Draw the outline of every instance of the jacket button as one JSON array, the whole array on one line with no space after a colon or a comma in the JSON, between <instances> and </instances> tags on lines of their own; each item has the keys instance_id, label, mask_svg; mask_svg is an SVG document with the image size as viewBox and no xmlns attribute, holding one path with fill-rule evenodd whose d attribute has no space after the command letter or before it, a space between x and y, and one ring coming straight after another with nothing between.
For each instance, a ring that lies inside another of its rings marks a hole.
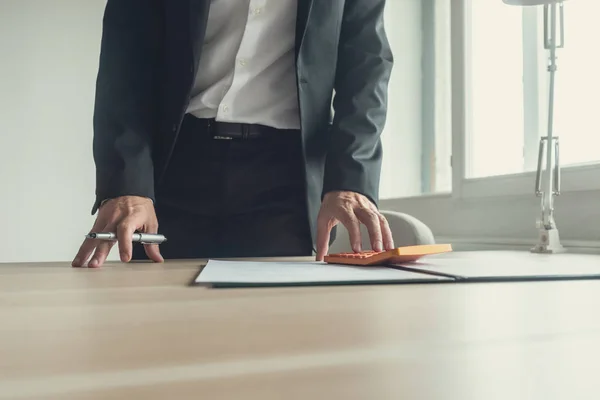
<instances>
[{"instance_id":1,"label":"jacket button","mask_svg":"<svg viewBox=\"0 0 600 400\"><path fill-rule=\"evenodd\" d=\"M174 124L172 126L172 131L175 132L177 131L177 126L178 125Z\"/></svg>"}]
</instances>

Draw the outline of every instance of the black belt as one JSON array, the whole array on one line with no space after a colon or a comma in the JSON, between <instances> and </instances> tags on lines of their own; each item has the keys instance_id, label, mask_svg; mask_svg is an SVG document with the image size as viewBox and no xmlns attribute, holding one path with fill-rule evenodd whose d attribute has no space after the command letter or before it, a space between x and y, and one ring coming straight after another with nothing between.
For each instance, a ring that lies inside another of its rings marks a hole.
<instances>
[{"instance_id":1,"label":"black belt","mask_svg":"<svg viewBox=\"0 0 600 400\"><path fill-rule=\"evenodd\" d=\"M198 129L206 132L215 139L220 140L231 140L236 139L240 140L249 139L255 139L269 137L276 135L280 135L282 131L278 129L258 124L234 123L216 121L213 119L202 119L189 116L193 125L199 125Z\"/></svg>"}]
</instances>

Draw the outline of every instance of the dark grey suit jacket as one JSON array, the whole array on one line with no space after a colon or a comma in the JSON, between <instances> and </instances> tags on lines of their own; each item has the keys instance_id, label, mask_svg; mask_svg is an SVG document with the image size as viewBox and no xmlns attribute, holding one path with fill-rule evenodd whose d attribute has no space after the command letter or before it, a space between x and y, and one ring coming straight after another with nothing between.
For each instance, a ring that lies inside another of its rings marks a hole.
<instances>
[{"instance_id":1,"label":"dark grey suit jacket","mask_svg":"<svg viewBox=\"0 0 600 400\"><path fill-rule=\"evenodd\" d=\"M93 153L96 166L96 201L92 211L93 215L103 199L124 195L136 195L154 198L154 185L160 181L172 150L186 109L200 57L209 8L211 0L108 0L103 21L103 31L95 100ZM297 80L306 171L307 203L314 243L316 239L316 218L323 194L335 190L348 190L364 194L377 205L382 154L380 136L386 118L387 104L387 88L393 61L383 22L385 0L298 0L296 35ZM335 93L333 116L331 106L334 89Z\"/></svg>"}]
</instances>

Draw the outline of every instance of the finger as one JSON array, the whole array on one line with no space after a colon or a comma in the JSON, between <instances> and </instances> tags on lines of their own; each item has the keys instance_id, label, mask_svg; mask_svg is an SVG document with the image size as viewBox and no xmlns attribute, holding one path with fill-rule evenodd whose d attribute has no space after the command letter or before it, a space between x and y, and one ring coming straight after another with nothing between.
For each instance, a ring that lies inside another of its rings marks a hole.
<instances>
[{"instance_id":1,"label":"finger","mask_svg":"<svg viewBox=\"0 0 600 400\"><path fill-rule=\"evenodd\" d=\"M129 262L132 257L132 238L133 234L138 227L134 218L126 218L120 222L117 227L117 233L118 243L120 258L122 262Z\"/></svg>"},{"instance_id":2,"label":"finger","mask_svg":"<svg viewBox=\"0 0 600 400\"><path fill-rule=\"evenodd\" d=\"M391 250L395 248L393 239L393 235L391 229L387 220L384 215L380 214L379 213L379 218L381 229L383 239L383 243L386 250Z\"/></svg>"},{"instance_id":3,"label":"finger","mask_svg":"<svg viewBox=\"0 0 600 400\"><path fill-rule=\"evenodd\" d=\"M102 266L111 250L114 245L114 241L103 241L102 243L98 244L95 251L93 256L88 265L91 268L98 268Z\"/></svg>"},{"instance_id":4,"label":"finger","mask_svg":"<svg viewBox=\"0 0 600 400\"><path fill-rule=\"evenodd\" d=\"M164 261L159 249L159 245L155 244L145 244L144 249L146 254L152 261L160 263ZM149 226L147 230L148 233L158 233L158 224L154 224Z\"/></svg>"},{"instance_id":5,"label":"finger","mask_svg":"<svg viewBox=\"0 0 600 400\"><path fill-rule=\"evenodd\" d=\"M79 249L72 262L72 266L78 268L83 267L96 247L98 243L98 241L91 239L86 238L81 245ZM100 222L96 221L91 231L96 231Z\"/></svg>"},{"instance_id":6,"label":"finger","mask_svg":"<svg viewBox=\"0 0 600 400\"><path fill-rule=\"evenodd\" d=\"M328 253L329 249L330 234L332 229L335 224L331 218L325 217L319 217L317 223L317 248L316 261L323 261L324 257Z\"/></svg>"},{"instance_id":7,"label":"finger","mask_svg":"<svg viewBox=\"0 0 600 400\"><path fill-rule=\"evenodd\" d=\"M78 268L84 266L90 256L96 247L97 242L91 239L85 239L79 249L75 257L72 262L72 266Z\"/></svg>"},{"instance_id":8,"label":"finger","mask_svg":"<svg viewBox=\"0 0 600 400\"><path fill-rule=\"evenodd\" d=\"M348 214L341 218L340 217L340 222L345 226L348 232L351 246L354 252L362 252L362 241L360 229L360 223L355 214Z\"/></svg>"},{"instance_id":9,"label":"finger","mask_svg":"<svg viewBox=\"0 0 600 400\"><path fill-rule=\"evenodd\" d=\"M146 244L145 243L144 248L146 254L149 258L150 259L155 262L160 263L164 262L164 259L161 254L159 249L159 245L155 244Z\"/></svg>"},{"instance_id":10,"label":"finger","mask_svg":"<svg viewBox=\"0 0 600 400\"><path fill-rule=\"evenodd\" d=\"M355 212L358 218L366 227L370 238L371 246L372 250L378 252L383 251L383 242L381 228L378 213L370 209L356 209Z\"/></svg>"}]
</instances>

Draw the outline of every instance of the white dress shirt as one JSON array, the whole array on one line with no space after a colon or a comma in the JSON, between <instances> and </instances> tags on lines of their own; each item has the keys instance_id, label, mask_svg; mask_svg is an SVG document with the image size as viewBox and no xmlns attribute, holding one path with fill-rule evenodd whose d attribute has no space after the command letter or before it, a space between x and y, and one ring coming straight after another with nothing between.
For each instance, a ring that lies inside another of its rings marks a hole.
<instances>
[{"instance_id":1,"label":"white dress shirt","mask_svg":"<svg viewBox=\"0 0 600 400\"><path fill-rule=\"evenodd\" d=\"M206 34L199 66L187 112L199 118L214 118L218 121L260 124L282 129L300 129L295 69L295 32L297 8L297 0L211 0Z\"/></svg>"}]
</instances>

